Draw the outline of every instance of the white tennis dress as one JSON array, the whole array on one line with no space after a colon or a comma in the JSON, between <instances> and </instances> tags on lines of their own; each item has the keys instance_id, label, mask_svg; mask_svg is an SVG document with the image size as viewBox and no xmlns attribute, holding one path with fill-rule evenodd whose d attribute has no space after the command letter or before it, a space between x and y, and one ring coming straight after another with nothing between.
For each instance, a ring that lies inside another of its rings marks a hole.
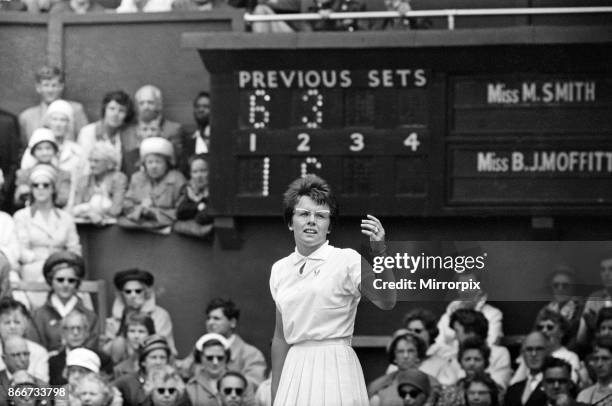
<instances>
[{"instance_id":1,"label":"white tennis dress","mask_svg":"<svg viewBox=\"0 0 612 406\"><path fill-rule=\"evenodd\" d=\"M326 243L308 257L301 256L297 251L275 263L272 268L270 282L272 296L282 317L285 339L291 346L284 364L274 406L369 406L368 398L361 365L350 343L353 332L357 306L360 300L361 256L353 249L338 249Z\"/></svg>"}]
</instances>

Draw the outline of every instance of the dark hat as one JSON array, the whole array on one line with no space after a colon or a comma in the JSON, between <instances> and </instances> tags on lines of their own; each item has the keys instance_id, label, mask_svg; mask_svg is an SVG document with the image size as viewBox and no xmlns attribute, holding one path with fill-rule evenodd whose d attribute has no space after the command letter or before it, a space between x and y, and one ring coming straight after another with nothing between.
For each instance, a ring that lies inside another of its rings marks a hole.
<instances>
[{"instance_id":1,"label":"dark hat","mask_svg":"<svg viewBox=\"0 0 612 406\"><path fill-rule=\"evenodd\" d=\"M43 266L43 275L48 284L51 284L51 280L56 270L67 268L72 268L75 272L76 277L83 279L85 275L85 266L83 258L79 255L69 251L63 250L64 251L59 251L52 254L47 258Z\"/></svg>"},{"instance_id":2,"label":"dark hat","mask_svg":"<svg viewBox=\"0 0 612 406\"><path fill-rule=\"evenodd\" d=\"M150 287L154 284L154 276L150 272L135 268L122 271L116 273L114 277L114 284L117 289L121 290L125 284L129 281L139 281Z\"/></svg>"},{"instance_id":3,"label":"dark hat","mask_svg":"<svg viewBox=\"0 0 612 406\"><path fill-rule=\"evenodd\" d=\"M426 396L429 396L431 389L429 380L428 376L424 373L416 369L411 369L407 370L399 371L397 375L398 389L405 384L409 384L425 393Z\"/></svg>"},{"instance_id":4,"label":"dark hat","mask_svg":"<svg viewBox=\"0 0 612 406\"><path fill-rule=\"evenodd\" d=\"M160 349L165 350L168 356L171 356L171 351L166 339L160 335L154 334L145 338L139 349L139 361L142 363L146 355L155 350Z\"/></svg>"}]
</instances>

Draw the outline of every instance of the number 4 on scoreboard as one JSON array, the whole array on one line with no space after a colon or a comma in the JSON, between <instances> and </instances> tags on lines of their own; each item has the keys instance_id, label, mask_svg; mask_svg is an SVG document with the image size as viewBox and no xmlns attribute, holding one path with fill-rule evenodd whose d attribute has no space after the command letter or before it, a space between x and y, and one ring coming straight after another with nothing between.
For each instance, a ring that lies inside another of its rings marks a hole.
<instances>
[{"instance_id":1,"label":"number 4 on scoreboard","mask_svg":"<svg viewBox=\"0 0 612 406\"><path fill-rule=\"evenodd\" d=\"M405 138L404 143L403 141L404 146L409 147L413 152L417 151L419 146L421 143L418 139L418 135L416 132L412 132Z\"/></svg>"}]
</instances>

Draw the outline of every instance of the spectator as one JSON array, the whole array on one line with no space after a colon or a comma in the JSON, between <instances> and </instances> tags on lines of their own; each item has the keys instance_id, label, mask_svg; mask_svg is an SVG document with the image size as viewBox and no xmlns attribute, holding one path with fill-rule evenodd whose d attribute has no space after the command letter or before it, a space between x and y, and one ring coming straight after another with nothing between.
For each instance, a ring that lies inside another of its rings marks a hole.
<instances>
[{"instance_id":1,"label":"spectator","mask_svg":"<svg viewBox=\"0 0 612 406\"><path fill-rule=\"evenodd\" d=\"M21 128L22 145L27 145L30 138L35 129L43 127L43 119L50 104L55 101L61 98L64 88L65 80L64 73L59 67L49 66L43 66L37 72L35 77L36 81L36 92L40 95L41 102L39 105L31 107L23 111L19 116L19 121ZM73 131L77 132L89 122L80 103L72 101L68 101L72 108L74 116ZM74 133L72 133L72 138L68 139L74 139Z\"/></svg>"},{"instance_id":2,"label":"spectator","mask_svg":"<svg viewBox=\"0 0 612 406\"><path fill-rule=\"evenodd\" d=\"M171 353L167 343L163 337L156 335L147 337L139 351L139 368L137 372L125 375L115 380L114 384L121 393L124 402L124 406L137 406L145 402L147 396L144 385L147 375L152 369L169 364Z\"/></svg>"},{"instance_id":3,"label":"spectator","mask_svg":"<svg viewBox=\"0 0 612 406\"><path fill-rule=\"evenodd\" d=\"M8 405L8 390L10 387L15 373L19 371L27 371L29 367L29 363L30 355L27 343L24 338L14 335L16 336L9 336L4 342L4 352L1 356L6 368L0 371L0 404L4 405ZM43 384L40 380L38 383Z\"/></svg>"},{"instance_id":4,"label":"spectator","mask_svg":"<svg viewBox=\"0 0 612 406\"><path fill-rule=\"evenodd\" d=\"M12 378L11 386L15 391L16 394L10 399L8 404L12 406L44 406L45 402L33 395L31 390L35 390L37 388L44 388L46 387L45 383L41 381L27 372L22 370L20 370L15 372ZM17 389L21 389L21 393L17 395Z\"/></svg>"},{"instance_id":5,"label":"spectator","mask_svg":"<svg viewBox=\"0 0 612 406\"><path fill-rule=\"evenodd\" d=\"M612 336L612 308L602 308L598 313L596 322L595 327L595 331L598 336Z\"/></svg>"},{"instance_id":6,"label":"spectator","mask_svg":"<svg viewBox=\"0 0 612 406\"><path fill-rule=\"evenodd\" d=\"M172 7L173 1L171 0L121 0L119 7L115 10L119 13L153 12L167 12L172 11Z\"/></svg>"},{"instance_id":7,"label":"spectator","mask_svg":"<svg viewBox=\"0 0 612 406\"><path fill-rule=\"evenodd\" d=\"M53 196L57 179L57 171L50 165L39 164L32 171L30 177L30 186L32 190L33 200L30 206L16 212L14 216L17 234L21 249L21 276L24 281L44 282L42 269L44 262L51 253L62 250L67 250L80 255L81 247L75 224L71 216L64 211L53 206ZM42 305L45 299L45 294L40 295L29 295L34 307Z\"/></svg>"},{"instance_id":8,"label":"spectator","mask_svg":"<svg viewBox=\"0 0 612 406\"><path fill-rule=\"evenodd\" d=\"M227 339L221 335L216 333L207 333L198 339L195 345L194 358L197 367L194 374L187 382L187 392L191 401L194 406L218 406L218 382L228 369L228 361L231 355L231 351Z\"/></svg>"},{"instance_id":9,"label":"spectator","mask_svg":"<svg viewBox=\"0 0 612 406\"><path fill-rule=\"evenodd\" d=\"M138 371L138 350L146 337L155 334L154 322L150 317L143 313L128 313L123 324L123 328L119 331L119 335L112 340L105 346L105 350L109 353L115 364L114 371L114 376L117 378L123 375Z\"/></svg>"},{"instance_id":10,"label":"spectator","mask_svg":"<svg viewBox=\"0 0 612 406\"><path fill-rule=\"evenodd\" d=\"M578 406L587 405L583 403L575 401L575 397L572 392L573 387L571 378L572 368L567 362L561 359L549 356L545 359L542 367L543 381L543 389L546 396L547 405Z\"/></svg>"},{"instance_id":11,"label":"spectator","mask_svg":"<svg viewBox=\"0 0 612 406\"><path fill-rule=\"evenodd\" d=\"M174 154L172 144L166 139L158 137L144 139L140 146L140 156L143 163L143 171L137 172L133 174L124 202L123 216L119 219L118 224L124 228L141 229L166 234L170 233L172 225L176 219L176 211L181 191L185 184L185 180L182 174L174 168Z\"/></svg>"},{"instance_id":12,"label":"spectator","mask_svg":"<svg viewBox=\"0 0 612 406\"><path fill-rule=\"evenodd\" d=\"M82 310L73 310L61 320L62 342L62 346L49 359L49 369L50 379L49 383L53 385L62 385L67 383L64 371L70 353L76 349L86 349L94 353L100 362L97 373L101 373L108 377L112 377L113 369L112 361L109 356L97 350L97 340L93 342L92 338L97 338L97 336L91 338L92 327L89 323L87 315Z\"/></svg>"},{"instance_id":13,"label":"spectator","mask_svg":"<svg viewBox=\"0 0 612 406\"><path fill-rule=\"evenodd\" d=\"M421 29L425 29L430 28L432 24L430 19L424 18L408 18L405 17L401 18L393 18L384 20L383 24L381 28L388 30L398 30ZM384 0L385 6L388 11L395 11L404 15L407 12L412 11L411 0ZM372 28L379 29L375 24Z\"/></svg>"},{"instance_id":14,"label":"spectator","mask_svg":"<svg viewBox=\"0 0 612 406\"><path fill-rule=\"evenodd\" d=\"M54 4L50 10L51 14L60 13L83 14L95 12L105 12L105 8L99 4L94 0L63 0L59 2Z\"/></svg>"},{"instance_id":15,"label":"spectator","mask_svg":"<svg viewBox=\"0 0 612 406\"><path fill-rule=\"evenodd\" d=\"M565 318L568 324L567 329L566 336L570 341L566 344L570 349L574 347L580 321L584 306L584 300L574 295L575 282L576 278L575 273L572 269L566 266L558 266L549 277L549 285L552 295L552 301L547 304L544 308L540 310L540 315L546 309L559 313Z\"/></svg>"},{"instance_id":16,"label":"spectator","mask_svg":"<svg viewBox=\"0 0 612 406\"><path fill-rule=\"evenodd\" d=\"M194 237L202 238L210 235L213 228L213 220L210 214L209 200L209 167L207 159L204 155L195 155L189 159L190 175L190 179L183 188L177 210L177 221L174 225L174 230L178 233Z\"/></svg>"},{"instance_id":17,"label":"spectator","mask_svg":"<svg viewBox=\"0 0 612 406\"><path fill-rule=\"evenodd\" d=\"M397 391L399 396L403 401L403 406L424 406L431 395L431 389L427 375L420 371L412 369L412 370L401 371L398 375L397 379L398 383L398 387Z\"/></svg>"},{"instance_id":18,"label":"spectator","mask_svg":"<svg viewBox=\"0 0 612 406\"><path fill-rule=\"evenodd\" d=\"M221 406L247 406L246 393L248 385L247 379L241 374L237 372L230 371L225 373L218 382L218 389L221 402Z\"/></svg>"},{"instance_id":19,"label":"spectator","mask_svg":"<svg viewBox=\"0 0 612 406\"><path fill-rule=\"evenodd\" d=\"M90 373L84 376L78 383L75 389L75 397L79 400L81 405L86 406L108 406L114 404L113 399L114 393L112 387L105 382L105 381L95 374Z\"/></svg>"},{"instance_id":20,"label":"spectator","mask_svg":"<svg viewBox=\"0 0 612 406\"><path fill-rule=\"evenodd\" d=\"M63 340L68 341L62 330L70 326L64 326L62 320L75 310L86 320L87 329L78 332L85 337L87 345L91 346L97 344L97 329L98 317L94 312L86 307L78 293L78 289L85 275L85 265L81 256L72 252L63 250L51 254L46 260L43 266L43 275L46 283L52 288L43 306L34 310L32 316L37 332L37 341L50 351L60 350Z\"/></svg>"},{"instance_id":21,"label":"spectator","mask_svg":"<svg viewBox=\"0 0 612 406\"><path fill-rule=\"evenodd\" d=\"M589 361L595 372L597 379L597 383L580 392L577 398L578 402L583 402L590 405L600 405L604 406L610 404L612 400L612 337L606 336L601 336L596 339L592 353L589 359Z\"/></svg>"},{"instance_id":22,"label":"spectator","mask_svg":"<svg viewBox=\"0 0 612 406\"><path fill-rule=\"evenodd\" d=\"M12 336L24 337L27 328L30 321L30 316L24 305L9 297L0 300L0 340L4 343ZM40 345L30 340L25 339L30 357L27 372L45 383L49 381L48 376L48 352ZM6 367L4 360L0 364L0 371ZM4 353L4 348L0 347L0 353Z\"/></svg>"},{"instance_id":23,"label":"spectator","mask_svg":"<svg viewBox=\"0 0 612 406\"><path fill-rule=\"evenodd\" d=\"M11 211L12 205L11 197L13 196L14 177L19 166L19 155L21 152L21 143L18 124L17 117L10 113L0 109L0 210L7 211ZM0 2L0 7L8 2Z\"/></svg>"},{"instance_id":24,"label":"spectator","mask_svg":"<svg viewBox=\"0 0 612 406\"><path fill-rule=\"evenodd\" d=\"M117 169L125 172L124 163L123 159L125 154L133 149L138 148L139 142L135 137L131 137L127 129L134 117L134 110L133 103L129 95L122 90L107 92L102 99L101 115L101 119L82 128L78 135L78 143L83 149L87 157L96 143L100 142L105 143L114 149L119 163Z\"/></svg>"},{"instance_id":25,"label":"spectator","mask_svg":"<svg viewBox=\"0 0 612 406\"><path fill-rule=\"evenodd\" d=\"M196 97L193 102L193 115L197 128L193 134L187 135L186 132L182 143L183 145L183 157L186 158L190 157L195 154L207 154L210 150L210 107L211 103L209 93L205 91L201 91Z\"/></svg>"},{"instance_id":26,"label":"spectator","mask_svg":"<svg viewBox=\"0 0 612 406\"><path fill-rule=\"evenodd\" d=\"M467 378L464 384L465 392L465 404L468 406L498 406L501 404L499 400L498 386L488 375L476 374Z\"/></svg>"},{"instance_id":27,"label":"spectator","mask_svg":"<svg viewBox=\"0 0 612 406\"><path fill-rule=\"evenodd\" d=\"M97 224L106 224L115 222L117 217L121 214L128 181L126 175L118 171L119 160L114 148L103 142L97 142L90 151L89 160L91 171L90 176L82 177L76 187L74 205L71 210L76 219L81 222Z\"/></svg>"},{"instance_id":28,"label":"spectator","mask_svg":"<svg viewBox=\"0 0 612 406\"><path fill-rule=\"evenodd\" d=\"M136 146L125 153L124 158L124 162L122 171L128 176L131 177L133 173L139 171L141 168L140 152L139 147L142 141L147 138L158 137L162 136L160 125L159 121L152 121L150 122L139 122L136 127Z\"/></svg>"},{"instance_id":29,"label":"spectator","mask_svg":"<svg viewBox=\"0 0 612 406\"><path fill-rule=\"evenodd\" d=\"M368 387L368 394L371 406L388 406L400 403L404 397L398 395L399 382L398 377L402 372L419 369L421 360L425 358L426 352L425 344L420 337L416 336L404 329L400 329L394 333L392 340L387 349L387 354L390 362L398 366L398 371L383 376L373 381ZM439 386L437 382L431 377L427 376L429 387L434 386Z\"/></svg>"},{"instance_id":30,"label":"spectator","mask_svg":"<svg viewBox=\"0 0 612 406\"><path fill-rule=\"evenodd\" d=\"M229 8L226 2L221 1L215 2L212 0L174 0L172 4L172 11L210 11L214 9L225 8Z\"/></svg>"},{"instance_id":31,"label":"spectator","mask_svg":"<svg viewBox=\"0 0 612 406\"><path fill-rule=\"evenodd\" d=\"M603 308L612 307L612 257L601 260L600 267L600 273L603 289L597 291L591 294L586 300L579 328L577 340L581 345L588 345L593 335L598 312Z\"/></svg>"},{"instance_id":32,"label":"spectator","mask_svg":"<svg viewBox=\"0 0 612 406\"><path fill-rule=\"evenodd\" d=\"M180 376L174 368L168 365L164 365L153 368L148 372L144 387L147 398L142 406L192 406L191 402L185 391L185 385Z\"/></svg>"},{"instance_id":33,"label":"spectator","mask_svg":"<svg viewBox=\"0 0 612 406\"><path fill-rule=\"evenodd\" d=\"M143 313L149 316L153 321L156 334L161 335L171 350L171 354L176 354L173 335L172 322L169 313L164 309L156 304L154 291L153 287L154 283L154 277L150 272L138 269L130 269L118 272L114 275L114 283L118 293L112 307L112 318L107 321L107 337L116 337L119 332L125 329L125 322L128 316L132 313Z\"/></svg>"},{"instance_id":34,"label":"spectator","mask_svg":"<svg viewBox=\"0 0 612 406\"><path fill-rule=\"evenodd\" d=\"M367 29L367 23L362 19L350 19L334 20L324 17L333 12L356 12L365 11L366 7L364 2L360 0L314 0L303 3L310 4L306 12L317 13L321 14L324 18L303 26L303 30L308 31L354 31Z\"/></svg>"},{"instance_id":35,"label":"spectator","mask_svg":"<svg viewBox=\"0 0 612 406\"><path fill-rule=\"evenodd\" d=\"M449 324L455 333L459 345L469 338L476 337L485 341L489 335L487 319L483 313L469 308L460 308L451 315ZM509 381L512 373L510 365L510 355L507 349L501 346L489 344L491 353L486 371L492 378L495 382L503 388L507 387ZM452 360L447 372L447 376L453 376L453 383L464 376L464 372L457 360L458 347L452 346L449 353L452 354Z\"/></svg>"},{"instance_id":36,"label":"spectator","mask_svg":"<svg viewBox=\"0 0 612 406\"><path fill-rule=\"evenodd\" d=\"M15 224L12 217L6 213L0 211L0 300L10 294L10 274L19 268L20 250L19 242L16 235Z\"/></svg>"},{"instance_id":37,"label":"spectator","mask_svg":"<svg viewBox=\"0 0 612 406\"><path fill-rule=\"evenodd\" d=\"M57 174L57 179L55 183L55 187L56 195L54 199L54 204L59 207L63 207L67 205L70 198L71 188L71 175L68 171L63 170L58 167L58 161L59 147L52 131L46 128L40 128L35 130L31 137L26 154L29 154L36 164L45 164L53 166L56 170ZM25 169L21 169L17 171L15 196L14 203L17 208L21 208L31 203L31 195L32 191L29 185L29 178L32 172L33 167Z\"/></svg>"},{"instance_id":38,"label":"spectator","mask_svg":"<svg viewBox=\"0 0 612 406\"><path fill-rule=\"evenodd\" d=\"M522 344L521 353L528 371L527 378L516 382L511 385L506 392L504 406L540 406L546 404L546 397L542 389L542 371L543 363L550 351L550 345L547 338L543 333L538 331L528 334Z\"/></svg>"}]
</instances>

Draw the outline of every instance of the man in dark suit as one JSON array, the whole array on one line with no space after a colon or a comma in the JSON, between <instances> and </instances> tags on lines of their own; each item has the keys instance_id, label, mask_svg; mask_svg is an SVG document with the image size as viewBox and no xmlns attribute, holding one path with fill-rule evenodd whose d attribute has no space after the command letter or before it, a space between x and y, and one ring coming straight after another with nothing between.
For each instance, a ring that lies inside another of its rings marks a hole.
<instances>
[{"instance_id":1,"label":"man in dark suit","mask_svg":"<svg viewBox=\"0 0 612 406\"><path fill-rule=\"evenodd\" d=\"M14 183L13 178L19 166L19 156L21 144L20 142L19 127L17 117L10 113L0 110L0 169L2 173L0 175L0 209L6 211L11 211L11 205L13 192L12 190Z\"/></svg>"},{"instance_id":2,"label":"man in dark suit","mask_svg":"<svg viewBox=\"0 0 612 406\"><path fill-rule=\"evenodd\" d=\"M0 371L0 405L4 405L8 404L8 390L13 383L13 376L18 371L24 372L28 369L29 365L30 354L26 340L24 338L14 335L16 336L10 336L5 340L2 358L5 364L6 368ZM36 384L43 384L37 381Z\"/></svg>"},{"instance_id":3,"label":"man in dark suit","mask_svg":"<svg viewBox=\"0 0 612 406\"><path fill-rule=\"evenodd\" d=\"M544 361L542 368L543 382L543 390L546 396L546 402L542 405L551 406L587 406L587 403L576 402L571 377L572 368L569 363L561 359L548 356Z\"/></svg>"},{"instance_id":4,"label":"man in dark suit","mask_svg":"<svg viewBox=\"0 0 612 406\"><path fill-rule=\"evenodd\" d=\"M177 157L180 163L180 168L186 176L189 176L188 160L192 156L198 154L207 154L210 150L210 104L211 102L209 93L205 91L200 91L193 102L193 115L196 125L194 133L186 131L183 134L183 140L182 142L183 152L181 157Z\"/></svg>"},{"instance_id":5,"label":"man in dark suit","mask_svg":"<svg viewBox=\"0 0 612 406\"><path fill-rule=\"evenodd\" d=\"M528 378L510 386L506 392L504 406L545 406L547 397L542 388L542 366L549 352L549 343L546 337L540 332L532 332L524 340L522 346L521 353L529 372Z\"/></svg>"}]
</instances>

